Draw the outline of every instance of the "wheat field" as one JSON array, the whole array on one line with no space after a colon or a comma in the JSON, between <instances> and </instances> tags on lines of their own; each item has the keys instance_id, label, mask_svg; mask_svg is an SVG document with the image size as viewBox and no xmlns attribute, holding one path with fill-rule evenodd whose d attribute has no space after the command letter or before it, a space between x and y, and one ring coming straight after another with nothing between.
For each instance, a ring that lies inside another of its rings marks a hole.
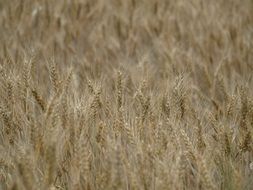
<instances>
[{"instance_id":1,"label":"wheat field","mask_svg":"<svg viewBox=\"0 0 253 190\"><path fill-rule=\"evenodd\" d=\"M253 190L253 0L175 0L0 0L0 190L157 190Z\"/></svg>"}]
</instances>

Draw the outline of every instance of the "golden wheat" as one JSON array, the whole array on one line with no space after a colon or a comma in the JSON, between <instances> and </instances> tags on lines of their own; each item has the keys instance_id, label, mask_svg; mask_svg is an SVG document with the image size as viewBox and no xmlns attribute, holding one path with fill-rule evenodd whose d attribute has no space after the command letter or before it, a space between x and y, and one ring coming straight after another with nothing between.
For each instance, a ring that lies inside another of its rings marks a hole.
<instances>
[{"instance_id":1,"label":"golden wheat","mask_svg":"<svg viewBox=\"0 0 253 190\"><path fill-rule=\"evenodd\" d=\"M66 0L62 1L0 0L0 157L0 190L50 189L79 190L83 189L160 190L171 189L175 190L228 189L253 189L253 89L253 53L253 0L221 0L217 1L189 0L170 1L166 0Z\"/></svg>"}]
</instances>

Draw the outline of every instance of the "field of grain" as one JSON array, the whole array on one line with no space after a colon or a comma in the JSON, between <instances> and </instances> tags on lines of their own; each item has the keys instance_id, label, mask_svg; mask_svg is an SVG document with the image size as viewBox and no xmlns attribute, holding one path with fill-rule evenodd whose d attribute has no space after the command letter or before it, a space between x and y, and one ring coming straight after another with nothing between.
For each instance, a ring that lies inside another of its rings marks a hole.
<instances>
[{"instance_id":1,"label":"field of grain","mask_svg":"<svg viewBox=\"0 0 253 190\"><path fill-rule=\"evenodd\" d=\"M253 190L253 185L253 0L245 0L112 0L0 0L0 190L167 190Z\"/></svg>"}]
</instances>

